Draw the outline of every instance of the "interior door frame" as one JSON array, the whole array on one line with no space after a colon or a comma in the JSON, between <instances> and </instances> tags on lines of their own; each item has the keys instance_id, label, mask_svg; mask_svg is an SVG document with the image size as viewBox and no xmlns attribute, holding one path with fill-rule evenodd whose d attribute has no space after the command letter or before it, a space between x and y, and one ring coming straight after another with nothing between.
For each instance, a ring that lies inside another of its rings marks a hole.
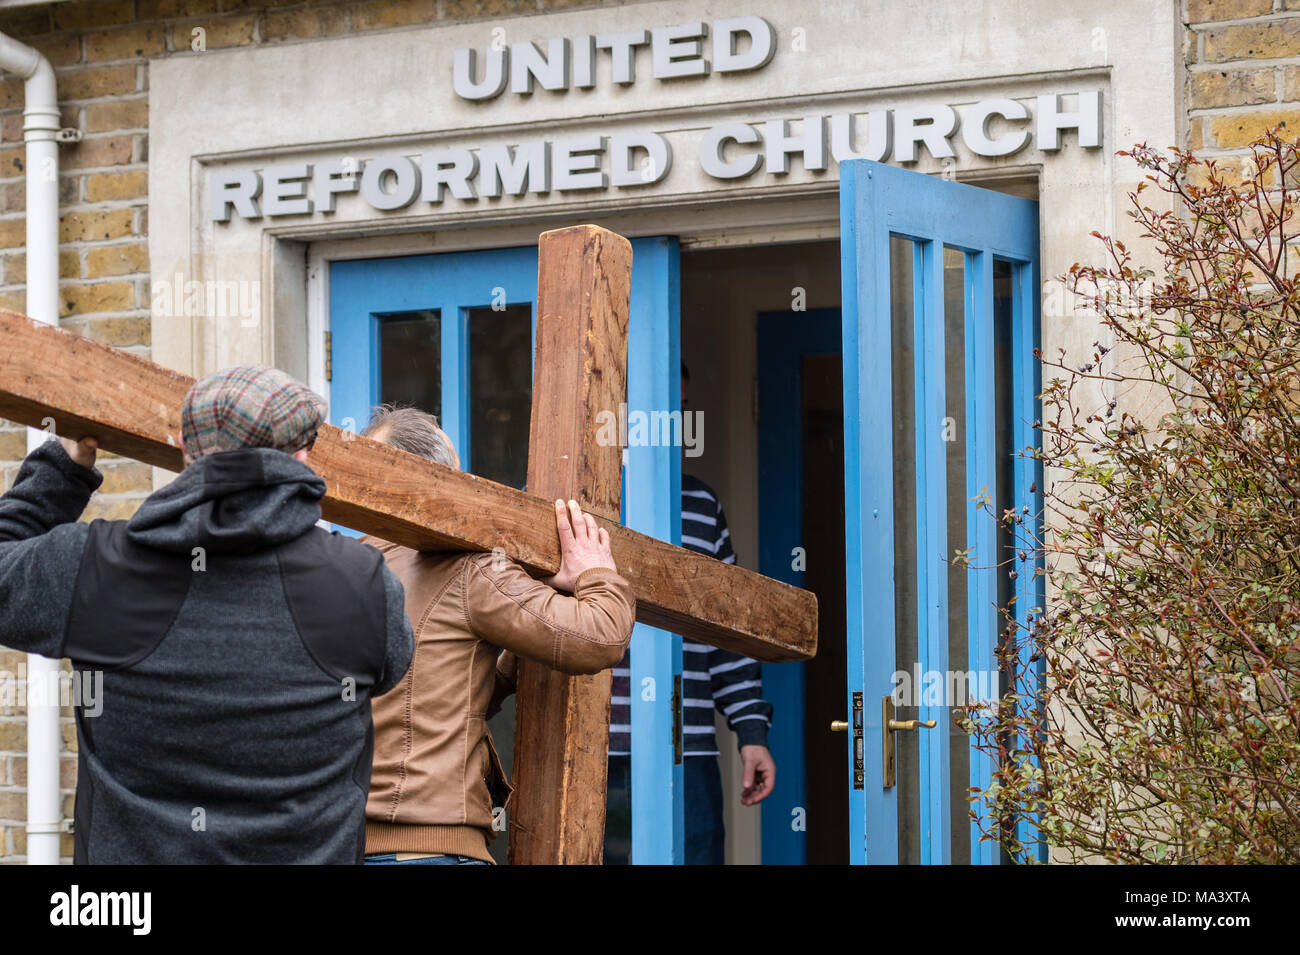
<instances>
[{"instance_id":1,"label":"interior door frame","mask_svg":"<svg viewBox=\"0 0 1300 955\"><path fill-rule=\"evenodd\" d=\"M922 507L942 506L944 448L937 424L944 410L944 246L965 252L966 339L981 344L981 359L967 347L967 431L974 434L975 454L967 455L968 498L997 476L987 470L994 446L994 391L987 365L972 367L990 358L993 260L1012 262L1012 386L1016 449L1031 447L1039 392L1038 203L865 160L840 163L844 383L848 680L845 705L850 714L849 752L850 858L856 863L897 864L898 787L883 788L881 699L890 693L895 670L895 619L891 258L890 237L897 235L914 241L915 420L933 422L937 427L917 430L918 555L944 538L922 516ZM968 535L976 568L968 582L969 618L967 669L995 668L996 528L968 514ZM947 762L947 732L921 737L922 862L949 862ZM947 585L938 574L918 589L918 661L928 670L947 671ZM1042 472L1035 462L1017 459L1011 499L1037 519ZM1016 582L1017 612L1023 621L1040 599L1041 578L1034 567L1020 567ZM986 787L992 764L972 750L970 785ZM997 862L997 848L972 832L972 861ZM922 718L947 719L946 707L922 710ZM944 540L941 556L953 552ZM926 639L942 630L945 639Z\"/></svg>"}]
</instances>

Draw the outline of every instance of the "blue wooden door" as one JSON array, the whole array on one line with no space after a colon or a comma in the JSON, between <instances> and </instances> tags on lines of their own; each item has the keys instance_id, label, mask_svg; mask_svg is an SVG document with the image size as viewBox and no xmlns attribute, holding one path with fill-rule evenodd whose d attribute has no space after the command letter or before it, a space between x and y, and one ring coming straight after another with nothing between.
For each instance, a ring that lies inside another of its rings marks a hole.
<instances>
[{"instance_id":1,"label":"blue wooden door","mask_svg":"<svg viewBox=\"0 0 1300 955\"><path fill-rule=\"evenodd\" d=\"M372 407L385 400L413 404L435 414L456 448L465 469L477 473L471 415L471 350L488 353L504 331L518 341L522 327L529 360L527 386L531 385L531 355L537 280L536 247L440 255L422 255L332 262L330 269L332 372L330 384L331 422L358 432L365 425ZM514 473L526 468L526 445L515 450ZM510 420L514 432L527 434L528 421ZM474 349L480 342L490 347Z\"/></svg>"},{"instance_id":2,"label":"blue wooden door","mask_svg":"<svg viewBox=\"0 0 1300 955\"><path fill-rule=\"evenodd\" d=\"M1013 603L1022 621L1040 603L1037 574L1013 548L990 512L1023 507L1034 516L1041 479L1034 463L1014 453L1034 444L1032 424L1037 417L1038 203L863 160L840 165L841 187L848 664L847 694L851 858L866 863L995 863L997 846L979 839L968 818L967 787L986 787L992 767L951 723L956 703L997 697L998 606ZM934 728L888 729L887 700L896 705L896 721L934 721ZM892 741L894 753L892 785L884 757ZM958 551L969 553L972 569L951 560Z\"/></svg>"},{"instance_id":3,"label":"blue wooden door","mask_svg":"<svg viewBox=\"0 0 1300 955\"><path fill-rule=\"evenodd\" d=\"M361 431L375 405L390 401L414 405L437 415L459 454L463 469L522 488L526 473L537 280L537 247L332 262L329 273L331 354L330 421L343 428ZM671 864L682 859L682 768L674 753L674 683L681 673L680 637L638 624L633 635L631 685L633 862ZM672 237L634 239L628 350L628 403L630 409L680 411L678 244ZM624 452L623 521L627 526L675 543L680 541L680 448L635 445Z\"/></svg>"},{"instance_id":4,"label":"blue wooden door","mask_svg":"<svg viewBox=\"0 0 1300 955\"><path fill-rule=\"evenodd\" d=\"M803 507L790 504L805 501L804 475L803 358L810 355L838 355L841 348L841 309L827 308L793 312L761 312L757 319L759 430L759 571L765 575L803 588L808 560L826 559L826 555L807 555ZM826 772L829 767L814 765L806 753L805 696L805 663L763 664L762 675L764 696L779 715L769 731L768 745L779 770L773 792L762 804L762 860L764 864L805 864L808 860L807 827L825 824L817 818L806 818L808 775ZM823 632L822 653L826 652L827 635Z\"/></svg>"}]
</instances>

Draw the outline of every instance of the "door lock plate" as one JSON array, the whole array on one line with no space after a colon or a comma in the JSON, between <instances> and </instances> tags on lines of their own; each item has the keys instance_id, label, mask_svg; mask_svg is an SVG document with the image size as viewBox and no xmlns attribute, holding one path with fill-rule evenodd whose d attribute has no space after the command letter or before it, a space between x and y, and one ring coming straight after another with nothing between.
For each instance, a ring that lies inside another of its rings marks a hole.
<instances>
[{"instance_id":1,"label":"door lock plate","mask_svg":"<svg viewBox=\"0 0 1300 955\"><path fill-rule=\"evenodd\" d=\"M886 695L882 700L882 719L883 789L893 788L896 784L895 736L890 727L895 717L895 705L891 695Z\"/></svg>"},{"instance_id":2,"label":"door lock plate","mask_svg":"<svg viewBox=\"0 0 1300 955\"><path fill-rule=\"evenodd\" d=\"M852 712L851 716L853 756L853 789L858 790L863 790L865 785L864 752L863 693L855 690L852 694Z\"/></svg>"}]
</instances>

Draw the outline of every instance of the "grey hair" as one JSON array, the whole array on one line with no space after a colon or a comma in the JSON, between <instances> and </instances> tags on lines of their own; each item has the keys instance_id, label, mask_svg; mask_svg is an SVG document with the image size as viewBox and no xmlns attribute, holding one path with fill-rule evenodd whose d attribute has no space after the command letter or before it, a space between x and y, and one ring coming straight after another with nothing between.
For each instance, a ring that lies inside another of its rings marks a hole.
<instances>
[{"instance_id":1,"label":"grey hair","mask_svg":"<svg viewBox=\"0 0 1300 955\"><path fill-rule=\"evenodd\" d=\"M401 407L394 403L388 403L373 408L369 422L362 432L363 436L374 438L399 449L450 467L458 467L457 457L449 439L441 429L435 416L414 407Z\"/></svg>"}]
</instances>

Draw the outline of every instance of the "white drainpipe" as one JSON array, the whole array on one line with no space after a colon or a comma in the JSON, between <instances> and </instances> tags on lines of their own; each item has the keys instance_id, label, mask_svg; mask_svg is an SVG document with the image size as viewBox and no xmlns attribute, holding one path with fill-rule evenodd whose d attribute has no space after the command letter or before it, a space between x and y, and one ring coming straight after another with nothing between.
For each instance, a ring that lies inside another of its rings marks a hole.
<instances>
[{"instance_id":1,"label":"white drainpipe","mask_svg":"<svg viewBox=\"0 0 1300 955\"><path fill-rule=\"evenodd\" d=\"M48 60L37 51L0 33L0 69L25 78L24 134L26 150L26 312L32 319L49 324L58 323L58 146L60 119L54 72ZM28 703L27 714L27 864L58 864L62 816L59 787L60 732L58 694L46 702L32 703L33 687L47 690L57 687L59 662L31 653L27 658ZM28 429L29 451L49 436L42 430Z\"/></svg>"}]
</instances>

